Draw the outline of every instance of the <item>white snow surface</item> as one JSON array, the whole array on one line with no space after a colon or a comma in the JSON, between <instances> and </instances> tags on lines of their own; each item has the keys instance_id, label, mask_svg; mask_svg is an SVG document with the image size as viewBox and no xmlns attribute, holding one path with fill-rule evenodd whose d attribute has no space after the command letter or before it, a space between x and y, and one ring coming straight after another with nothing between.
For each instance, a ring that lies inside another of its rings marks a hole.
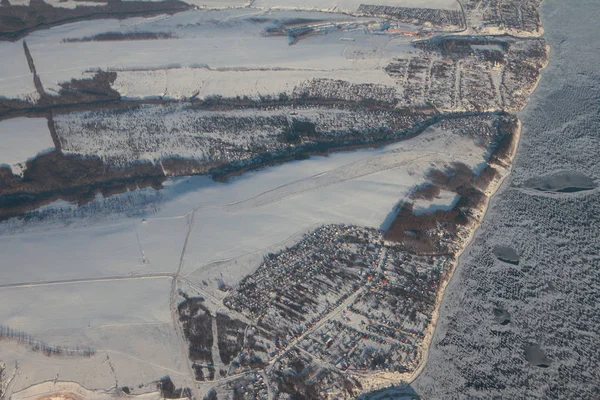
<instances>
[{"instance_id":1,"label":"white snow surface","mask_svg":"<svg viewBox=\"0 0 600 400\"><path fill-rule=\"evenodd\" d=\"M440 8L456 8L456 0L376 0L330 0L326 2L287 0L257 0L249 9L245 1L192 0L198 9L171 15L163 15L150 18L111 19L77 22L30 33L26 39L38 73L47 93L59 92L61 82L90 77L90 71L105 70L120 71L115 87L124 97L164 96L177 99L182 97L220 95L224 96L277 94L285 92L309 78L329 78L333 76L355 83L362 83L369 77L368 83L394 84L382 69L390 59L415 49L408 46L409 38L381 34L377 18L362 18L344 14L355 11L361 3L383 5ZM36 100L40 97L35 89L20 40L16 43L0 42L0 53L7 60L0 71L0 97ZM267 31L284 23L301 20L316 28L321 34L309 36L292 45L290 36L267 36ZM172 33L172 39L68 42L64 40L89 38L102 33L130 33L135 32ZM81 3L69 1L51 3L61 7L73 7Z\"/></svg>"},{"instance_id":2,"label":"white snow surface","mask_svg":"<svg viewBox=\"0 0 600 400\"><path fill-rule=\"evenodd\" d=\"M75 393L83 398L99 400L107 400L115 398L115 393L109 391L89 390L75 382L53 381L47 381L27 388L11 396L11 400L26 400L30 399L56 395L57 392L64 393ZM138 395L128 396L139 400L157 400L161 399L160 392L156 391ZM48 400L63 399L66 397L56 396Z\"/></svg>"},{"instance_id":3,"label":"white snow surface","mask_svg":"<svg viewBox=\"0 0 600 400\"><path fill-rule=\"evenodd\" d=\"M452 209L458 200L460 196L455 193L445 190L441 190L438 196L431 200L419 199L414 202L413 210L416 215L423 214L433 213L438 210L443 211Z\"/></svg>"},{"instance_id":4,"label":"white snow surface","mask_svg":"<svg viewBox=\"0 0 600 400\"><path fill-rule=\"evenodd\" d=\"M194 97L203 98L214 96L232 97L245 96L254 99L267 95L276 96L282 93L291 94L296 87L303 83L316 78L331 79L339 79L355 84L372 83L393 86L394 82L382 69L364 71L346 70L339 71L289 70L244 70L234 71L212 70L205 68L171 68L154 70L119 71L113 88L126 98L136 99L151 97L162 97L168 99L177 99Z\"/></svg>"},{"instance_id":5,"label":"white snow surface","mask_svg":"<svg viewBox=\"0 0 600 400\"><path fill-rule=\"evenodd\" d=\"M12 304L12 307L1 307L0 318L5 325L16 327L33 335L38 339L68 346L86 345L73 339L68 332L72 330L94 327L94 328L117 325L157 324L170 322L169 301L168 293L170 286L169 278L149 278L117 281L47 285L12 288L3 288L0 294L1 304ZM44 316L52 316L52 327ZM41 318L32 318L28 317L38 313ZM86 309L83 314L80 309Z\"/></svg>"},{"instance_id":6,"label":"white snow surface","mask_svg":"<svg viewBox=\"0 0 600 400\"><path fill-rule=\"evenodd\" d=\"M97 353L91 357L50 357L31 351L25 346L10 340L0 341L0 356L7 365L19 364L19 373L13 387L15 393L33 384L57 378L75 381L89 389L108 389L115 386L115 378L120 384L135 387L142 383L151 385L143 391L156 391L153 381L168 374L177 382L185 378L186 362L178 347L177 337L171 322L169 303L170 279L162 278L121 281L106 281L9 288L3 288L0 292L0 301L7 306L0 309L0 320L5 326L16 327L30 334L37 340L48 344L73 348L93 348Z\"/></svg>"},{"instance_id":7,"label":"white snow surface","mask_svg":"<svg viewBox=\"0 0 600 400\"><path fill-rule=\"evenodd\" d=\"M45 89L51 93L60 89L58 84L73 79L89 78L98 69L116 71L118 78L113 87L126 97L163 96L174 98L186 97L198 92L200 96L246 94L250 96L281 93L310 78L327 78L346 79L351 82L367 82L393 85L392 81L383 70L389 59L415 49L409 46L409 39L372 34L367 28L376 19L358 18L341 14L299 11L273 11L268 13L255 9L230 9L214 11L195 10L174 15L143 19L85 21L56 27L29 35L28 45ZM291 45L289 36L267 36L267 29L276 27L285 22L299 19L310 20L326 33L310 36ZM137 32L171 33L175 38L157 40L64 42L65 39L81 39L108 32L126 33Z\"/></svg>"},{"instance_id":8,"label":"white snow surface","mask_svg":"<svg viewBox=\"0 0 600 400\"><path fill-rule=\"evenodd\" d=\"M29 69L23 46L23 41L14 42L2 41L0 44L1 63L0 68L0 97L36 101L39 97L34 85L33 76Z\"/></svg>"},{"instance_id":9,"label":"white snow surface","mask_svg":"<svg viewBox=\"0 0 600 400\"><path fill-rule=\"evenodd\" d=\"M64 8L73 9L77 7L90 7L101 6L105 4L101 2L87 1L63 0L45 0L43 1L57 8Z\"/></svg>"},{"instance_id":10,"label":"white snow surface","mask_svg":"<svg viewBox=\"0 0 600 400\"><path fill-rule=\"evenodd\" d=\"M17 118L0 121L0 165L7 164L13 169L13 173L19 173L22 167L18 164L23 164L28 160L43 152L54 149L54 146L47 123L46 118L29 118L21 117Z\"/></svg>"},{"instance_id":11,"label":"white snow surface","mask_svg":"<svg viewBox=\"0 0 600 400\"><path fill-rule=\"evenodd\" d=\"M111 277L120 277L145 276L171 273L176 269L186 230L186 220L184 216L166 219L154 219L142 224L140 220L132 220L104 223L82 228L0 237L0 254L2 254L2 265L7 267L0 269L0 283L5 284L26 282L32 284L49 281L96 279ZM37 251L25 251L29 248ZM20 267L12 269L11 265Z\"/></svg>"}]
</instances>

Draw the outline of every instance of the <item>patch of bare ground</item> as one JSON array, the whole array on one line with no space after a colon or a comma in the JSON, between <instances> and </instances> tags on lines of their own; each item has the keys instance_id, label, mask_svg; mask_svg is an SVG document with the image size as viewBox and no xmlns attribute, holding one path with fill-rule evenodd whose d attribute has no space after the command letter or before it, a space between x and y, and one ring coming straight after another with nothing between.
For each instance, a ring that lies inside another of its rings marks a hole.
<instances>
[{"instance_id":1,"label":"patch of bare ground","mask_svg":"<svg viewBox=\"0 0 600 400\"><path fill-rule=\"evenodd\" d=\"M72 9L55 7L40 0L31 0L30 5L8 5L0 8L0 40L15 41L34 31L77 21L107 18L123 19L138 16L150 17L161 14L172 14L190 9L189 4L176 0L168 0L157 2L109 0L105 5L87 7L83 6Z\"/></svg>"}]
</instances>

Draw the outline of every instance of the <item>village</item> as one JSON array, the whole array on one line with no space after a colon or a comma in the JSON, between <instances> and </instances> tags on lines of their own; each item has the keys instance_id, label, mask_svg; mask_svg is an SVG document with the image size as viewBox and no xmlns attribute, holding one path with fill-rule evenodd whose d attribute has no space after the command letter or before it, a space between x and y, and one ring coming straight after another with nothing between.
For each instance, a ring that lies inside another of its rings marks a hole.
<instances>
[{"instance_id":1,"label":"village","mask_svg":"<svg viewBox=\"0 0 600 400\"><path fill-rule=\"evenodd\" d=\"M467 18L467 24L476 31L481 33L490 32L498 33L504 31L521 34L538 35L541 31L541 23L538 11L541 0L467 0L462 2Z\"/></svg>"},{"instance_id":2,"label":"village","mask_svg":"<svg viewBox=\"0 0 600 400\"><path fill-rule=\"evenodd\" d=\"M535 87L539 78L539 72L546 62L548 54L545 44L541 39L499 39L492 37L471 37L450 36L420 39L413 42L414 48L422 50L407 56L395 58L384 69L397 82L398 94L397 107L417 110L432 105L437 112L477 112L499 110L510 112L520 111L525 105L529 94Z\"/></svg>"},{"instance_id":3,"label":"village","mask_svg":"<svg viewBox=\"0 0 600 400\"><path fill-rule=\"evenodd\" d=\"M422 353L422 346L434 308L439 287L454 263L451 255L434 256L414 254L384 240L382 231L346 225L326 225L305 236L298 244L277 254L269 255L255 273L245 278L224 302L232 315L240 314L246 320L255 322L250 326L230 319L229 326L237 325L239 355L233 354L226 374L204 376L215 384L204 398L208 400L218 398L216 393L227 393L241 399L268 399L275 393L281 397L311 394L319 398L335 392L342 399L362 391L360 376L365 373L410 373L418 367ZM201 343L191 342L190 351ZM254 358L254 364L242 361Z\"/></svg>"},{"instance_id":4,"label":"village","mask_svg":"<svg viewBox=\"0 0 600 400\"><path fill-rule=\"evenodd\" d=\"M418 357L419 347L429 323L439 285L451 263L451 256L436 257L413 255L394 247L384 245L382 233L372 229L336 225L321 227L288 251L268 257L256 273L244 279L233 294L225 300L226 306L256 321L257 327L272 334L273 347L269 354L269 358L277 358L291 346L295 344L319 360L340 370L378 370L402 372L414 369Z\"/></svg>"},{"instance_id":5,"label":"village","mask_svg":"<svg viewBox=\"0 0 600 400\"><path fill-rule=\"evenodd\" d=\"M458 10L451 10L427 8L401 7L393 6L368 5L364 4L357 9L357 15L380 16L396 21L407 23L416 23L416 25L424 25L430 27L434 27L441 30L450 30L455 29L459 30L464 27L463 14Z\"/></svg>"}]
</instances>

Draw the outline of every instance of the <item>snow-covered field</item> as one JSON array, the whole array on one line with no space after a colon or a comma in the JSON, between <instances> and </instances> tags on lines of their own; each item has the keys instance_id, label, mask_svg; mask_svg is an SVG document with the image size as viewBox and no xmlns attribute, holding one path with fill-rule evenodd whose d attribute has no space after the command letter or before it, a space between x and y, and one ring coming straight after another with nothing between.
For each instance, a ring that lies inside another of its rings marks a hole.
<instances>
[{"instance_id":1,"label":"snow-covered field","mask_svg":"<svg viewBox=\"0 0 600 400\"><path fill-rule=\"evenodd\" d=\"M414 202L414 206L413 208L416 215L428 213L432 213L438 210L448 210L452 209L458 200L460 196L452 192L445 190L441 190L439 195L435 199L431 200L419 199Z\"/></svg>"},{"instance_id":2,"label":"snow-covered field","mask_svg":"<svg viewBox=\"0 0 600 400\"><path fill-rule=\"evenodd\" d=\"M0 121L0 165L7 164L11 167L13 173L18 174L22 171L25 162L39 154L48 150L54 149L54 146L47 123L46 118L28 118L23 117Z\"/></svg>"},{"instance_id":3,"label":"snow-covered field","mask_svg":"<svg viewBox=\"0 0 600 400\"><path fill-rule=\"evenodd\" d=\"M123 277L172 273L176 270L186 231L186 217L176 217L165 219L155 219L144 222L140 219L98 224L90 227L0 237L0 251L4 268L0 269L0 281L4 285L19 283L34 284L38 282ZM32 248L36 251L26 251Z\"/></svg>"},{"instance_id":4,"label":"snow-covered field","mask_svg":"<svg viewBox=\"0 0 600 400\"><path fill-rule=\"evenodd\" d=\"M2 63L0 69L0 97L9 98L14 98L34 101L39 98L39 94L37 93L24 51L22 41L12 42L2 41L0 44L0 53L2 56Z\"/></svg>"},{"instance_id":5,"label":"snow-covered field","mask_svg":"<svg viewBox=\"0 0 600 400\"><path fill-rule=\"evenodd\" d=\"M170 322L169 301L168 293L170 286L170 280L166 278L141 278L139 279L104 281L96 282L34 285L25 287L3 288L0 292L0 298L3 305L11 304L11 307L2 307L0 318L4 325L17 327L41 340L59 345L74 346L86 346L86 343L69 334L70 330L78 330L121 325L157 324ZM47 316L51 316L51 324Z\"/></svg>"},{"instance_id":6,"label":"snow-covered field","mask_svg":"<svg viewBox=\"0 0 600 400\"><path fill-rule=\"evenodd\" d=\"M99 400L104 400L113 399L117 393L116 389L112 391L97 390L93 391L85 388L76 382L47 381L45 382L31 386L22 391L11 396L11 400L26 400L34 398L48 398L53 399L60 398L61 400L66 399L91 398ZM157 391L144 394L129 396L139 400L157 400L161 399L161 394ZM56 393L62 393L60 397L56 396Z\"/></svg>"},{"instance_id":7,"label":"snow-covered field","mask_svg":"<svg viewBox=\"0 0 600 400\"><path fill-rule=\"evenodd\" d=\"M196 93L200 98L212 95L233 96L240 94L254 97L265 94L274 95L289 91L300 82L313 78L333 78L356 82L394 84L382 69L389 59L411 50L408 38L393 38L386 35L375 35L369 29L369 23L377 19L358 18L340 14L298 11L275 11L266 13L257 9L231 9L218 11L193 11L147 19L135 18L123 21L111 20L88 21L61 26L31 34L28 38L28 45L45 89L51 93L59 90L58 83L91 76L89 72L100 69L117 71L119 75L113 87L126 97L164 96L171 98L188 97ZM327 34L310 36L291 46L289 36L271 36L266 34L268 29L276 28L287 21L305 20L305 24L314 25ZM172 34L173 39L143 40L64 42L65 39L79 39L109 32L114 33L151 32Z\"/></svg>"},{"instance_id":8,"label":"snow-covered field","mask_svg":"<svg viewBox=\"0 0 600 400\"><path fill-rule=\"evenodd\" d=\"M124 281L91 282L14 288L1 288L0 297L3 306L0 310L0 320L5 326L16 327L48 345L85 349L92 348L97 352L91 357L82 356L78 357L49 356L29 350L27 346L10 339L0 340L0 356L5 364L11 367L18 361L18 372L12 386L12 391L17 392L35 383L57 379L64 381L75 381L88 389L108 389L120 385L136 387L141 384L149 385L139 392L156 390L153 381L168 374L176 381L181 382L187 368L186 361L178 347L179 343L172 324L169 303L171 280L166 278L155 278Z\"/></svg>"},{"instance_id":9,"label":"snow-covered field","mask_svg":"<svg viewBox=\"0 0 600 400\"><path fill-rule=\"evenodd\" d=\"M262 96L277 96L282 93L291 95L295 89L302 84L316 78L331 79L340 79L355 84L373 83L394 86L394 81L380 69L375 69L366 71L346 70L326 71L328 70L316 71L308 69L256 70L213 70L206 68L189 68L184 67L154 70L131 70L119 71L113 87L125 98L134 99L153 97L160 97L168 99L176 99L196 97L200 99L218 95L231 98L246 96L253 99L257 99Z\"/></svg>"},{"instance_id":10,"label":"snow-covered field","mask_svg":"<svg viewBox=\"0 0 600 400\"><path fill-rule=\"evenodd\" d=\"M75 79L90 78L98 69L118 72L113 88L126 98L163 97L168 99L247 96L251 98L268 95L290 94L295 88L312 79L339 79L352 83L368 83L399 87L383 69L391 60L418 50L410 46L411 37L386 34L387 25L377 18L348 15L366 1L336 0L329 3L267 0L254 2L250 8L238 1L222 2L211 0L206 3L199 0L198 4L201 8L172 15L163 15L150 18L110 19L77 22L34 32L26 38L37 72L46 91L50 94L60 92L60 84ZM0 54L9 54L11 62L0 73L0 96L38 100L21 43L0 43ZM454 0L386 0L366 3L407 7L456 8L459 4ZM154 33L170 37L154 40L93 40L94 36L111 33L123 34L138 33ZM409 31L418 27L403 26Z\"/></svg>"}]
</instances>

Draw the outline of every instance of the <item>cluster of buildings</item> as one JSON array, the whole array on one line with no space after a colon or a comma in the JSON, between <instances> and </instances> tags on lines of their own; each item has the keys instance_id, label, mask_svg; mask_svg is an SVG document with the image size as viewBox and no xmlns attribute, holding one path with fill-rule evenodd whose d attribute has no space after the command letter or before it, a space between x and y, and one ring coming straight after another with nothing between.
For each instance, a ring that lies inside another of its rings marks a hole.
<instances>
[{"instance_id":1,"label":"cluster of buildings","mask_svg":"<svg viewBox=\"0 0 600 400\"><path fill-rule=\"evenodd\" d=\"M463 14L458 10L454 10L427 8L401 7L377 5L369 5L363 4L357 9L357 14L369 16L377 16L391 19L391 20L414 24L416 20L418 25L427 25L443 30L464 28Z\"/></svg>"},{"instance_id":2,"label":"cluster of buildings","mask_svg":"<svg viewBox=\"0 0 600 400\"><path fill-rule=\"evenodd\" d=\"M231 397L227 396L222 396L225 398L230 398L244 400L246 399L251 400L269 400L269 393L268 384L262 374L251 374L247 376L230 382L225 386L231 392ZM215 400L220 397L215 396Z\"/></svg>"},{"instance_id":3,"label":"cluster of buildings","mask_svg":"<svg viewBox=\"0 0 600 400\"><path fill-rule=\"evenodd\" d=\"M422 101L422 103L434 106L439 111L482 111L495 110L501 108L501 100L499 96L500 72L494 69L490 63L484 62L475 57L471 57L459 60L444 57L440 55L429 56L425 55L419 60L412 61L408 64L407 77L407 85L404 90L407 101ZM415 68L418 72L414 72Z\"/></svg>"},{"instance_id":4,"label":"cluster of buildings","mask_svg":"<svg viewBox=\"0 0 600 400\"><path fill-rule=\"evenodd\" d=\"M549 51L547 44L543 39L531 39L518 41L511 43L503 73L502 88L502 96L504 100L506 108L513 110L521 110L527 103L530 94L535 88L539 80L541 70L546 64L548 59Z\"/></svg>"},{"instance_id":5,"label":"cluster of buildings","mask_svg":"<svg viewBox=\"0 0 600 400\"><path fill-rule=\"evenodd\" d=\"M496 110L517 111L523 108L539 77L539 72L547 60L547 49L544 41L536 39L517 39L475 38L455 36L457 37L435 38L414 42L415 47L422 51L394 59L385 67L385 71L395 80L398 87L398 107L411 108L433 106L438 111L489 111Z\"/></svg>"},{"instance_id":6,"label":"cluster of buildings","mask_svg":"<svg viewBox=\"0 0 600 400\"><path fill-rule=\"evenodd\" d=\"M540 33L541 27L541 23L538 10L541 0L465 0L463 4L470 25L480 29L485 29L491 27L496 29L534 33ZM474 14L477 18L468 18Z\"/></svg>"},{"instance_id":7,"label":"cluster of buildings","mask_svg":"<svg viewBox=\"0 0 600 400\"><path fill-rule=\"evenodd\" d=\"M337 315L302 341L299 346L320 359L344 371L387 371L406 372L414 369L418 360L420 345L426 334L435 302L439 285L451 263L449 257L414 256L394 247L385 247L385 260L372 272L359 296Z\"/></svg>"},{"instance_id":8,"label":"cluster of buildings","mask_svg":"<svg viewBox=\"0 0 600 400\"><path fill-rule=\"evenodd\" d=\"M386 71L396 82L401 89L398 106L415 108L427 106L433 106L438 112L467 111L487 111L501 108L501 99L499 95L501 76L501 72L488 62L482 62L476 55L455 60L440 53L421 52L409 57L395 59L386 67Z\"/></svg>"},{"instance_id":9,"label":"cluster of buildings","mask_svg":"<svg viewBox=\"0 0 600 400\"><path fill-rule=\"evenodd\" d=\"M315 357L303 350L295 348L276 361L270 373L270 382L274 398L283 399L353 399L361 388L360 383L343 371L339 370L319 361Z\"/></svg>"},{"instance_id":10,"label":"cluster of buildings","mask_svg":"<svg viewBox=\"0 0 600 400\"><path fill-rule=\"evenodd\" d=\"M383 239L379 230L336 225L324 226L309 234L298 244L278 254L269 255L255 273L243 279L233 295L225 299L225 305L257 321L258 326L279 335L275 341L277 347L283 347L300 333L309 328L323 315L357 290L368 278L369 272L375 268Z\"/></svg>"},{"instance_id":11,"label":"cluster of buildings","mask_svg":"<svg viewBox=\"0 0 600 400\"><path fill-rule=\"evenodd\" d=\"M225 299L225 305L255 321L260 331L269 332L273 344L269 351L269 358L276 358L287 352L291 344L295 344L318 360L342 371L378 370L403 372L414 368L418 358L419 346L427 331L440 283L452 262L448 256L424 256L412 255L398 248L384 245L381 231L341 225L324 226L309 234L295 246L280 253L270 255L255 273L245 278L232 295Z\"/></svg>"}]
</instances>

